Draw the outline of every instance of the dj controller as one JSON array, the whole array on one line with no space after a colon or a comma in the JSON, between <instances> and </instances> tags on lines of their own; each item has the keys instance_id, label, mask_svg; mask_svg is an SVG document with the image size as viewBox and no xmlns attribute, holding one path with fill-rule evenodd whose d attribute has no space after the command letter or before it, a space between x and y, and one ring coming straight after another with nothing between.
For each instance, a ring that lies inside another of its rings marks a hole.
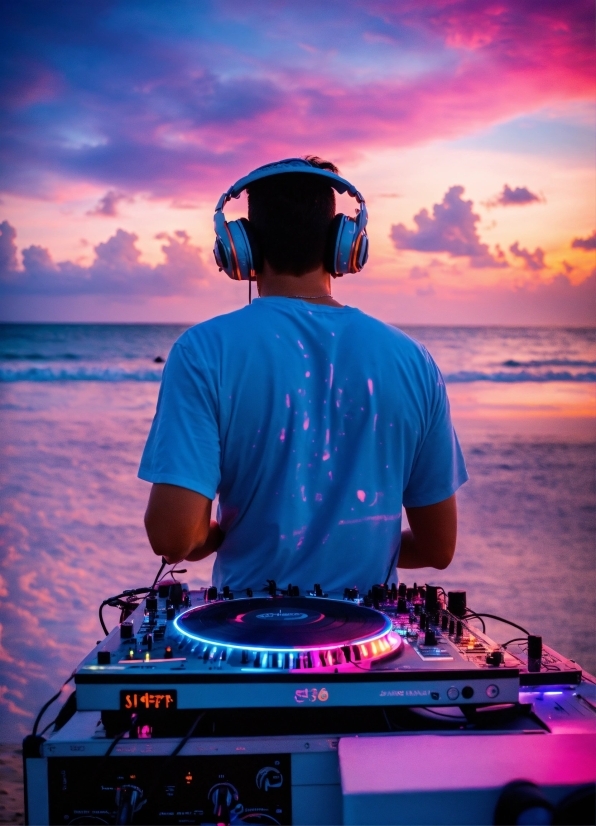
<instances>
[{"instance_id":1,"label":"dj controller","mask_svg":"<svg viewBox=\"0 0 596 826\"><path fill-rule=\"evenodd\" d=\"M120 622L79 665L73 675L75 691L62 709L47 742L36 734L24 743L29 823L375 823L369 806L387 796L398 801L410 788L349 790L362 781L359 749L372 748L372 764L388 736L394 752L403 755L407 739L415 738L418 751L430 736L448 735L454 756L474 735L479 757L493 746L495 733L513 738L512 760L531 742L520 735L559 733L556 763L578 754L585 743L596 744L596 682L576 664L543 645L541 637L524 634L501 646L486 635L483 616L468 609L465 591L445 591L437 585L375 584L365 595L350 587L339 593L325 593L318 583L304 593L291 584L284 588L269 580L266 589L233 594L229 588L190 590L186 584L171 579L157 583L138 603L129 591ZM438 820L436 810L419 821L411 810L404 820L390 807L382 822L484 822L477 807L466 821L460 810L454 821ZM570 790L591 773L596 781L596 765L582 759L583 771L568 773ZM559 727L561 701L567 701L563 730ZM357 740L357 751L350 751L350 741ZM368 786L379 780L375 770ZM571 743L564 736L584 737Z\"/></svg>"}]
</instances>

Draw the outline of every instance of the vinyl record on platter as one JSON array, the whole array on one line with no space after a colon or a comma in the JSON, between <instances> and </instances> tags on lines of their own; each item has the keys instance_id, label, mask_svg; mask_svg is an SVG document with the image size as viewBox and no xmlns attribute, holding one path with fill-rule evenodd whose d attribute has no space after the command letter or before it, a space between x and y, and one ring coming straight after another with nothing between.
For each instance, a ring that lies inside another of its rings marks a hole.
<instances>
[{"instance_id":1,"label":"vinyl record on platter","mask_svg":"<svg viewBox=\"0 0 596 826\"><path fill-rule=\"evenodd\" d=\"M262 648L282 650L304 650L321 647L330 648L357 643L379 638L391 631L391 620L380 612L354 603L320 598L294 597L256 598L221 601L191 609L179 617L176 622L178 628L182 633L194 638L212 642L216 645L250 648Z\"/></svg>"}]
</instances>

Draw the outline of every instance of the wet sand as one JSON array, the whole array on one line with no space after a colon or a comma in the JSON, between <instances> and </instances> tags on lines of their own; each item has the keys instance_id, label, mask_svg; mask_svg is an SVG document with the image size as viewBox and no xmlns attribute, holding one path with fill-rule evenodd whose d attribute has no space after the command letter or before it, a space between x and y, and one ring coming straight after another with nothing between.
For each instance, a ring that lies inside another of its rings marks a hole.
<instances>
[{"instance_id":1,"label":"wet sand","mask_svg":"<svg viewBox=\"0 0 596 826\"><path fill-rule=\"evenodd\" d=\"M13 744L0 744L0 824L24 824L22 764L21 748Z\"/></svg>"}]
</instances>

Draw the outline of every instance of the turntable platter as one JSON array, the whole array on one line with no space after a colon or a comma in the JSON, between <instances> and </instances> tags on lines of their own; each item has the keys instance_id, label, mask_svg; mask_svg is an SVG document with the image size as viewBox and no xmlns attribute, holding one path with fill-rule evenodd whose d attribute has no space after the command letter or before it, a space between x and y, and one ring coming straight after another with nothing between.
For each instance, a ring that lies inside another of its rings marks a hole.
<instances>
[{"instance_id":1,"label":"turntable platter","mask_svg":"<svg viewBox=\"0 0 596 826\"><path fill-rule=\"evenodd\" d=\"M277 598L254 598L220 601L191 609L178 617L176 623L178 630L186 636L207 644L251 651L303 652L355 648L359 649L357 659L384 656L400 647L401 639L392 633L392 624L390 618L376 610L349 602L322 598L294 597Z\"/></svg>"}]
</instances>

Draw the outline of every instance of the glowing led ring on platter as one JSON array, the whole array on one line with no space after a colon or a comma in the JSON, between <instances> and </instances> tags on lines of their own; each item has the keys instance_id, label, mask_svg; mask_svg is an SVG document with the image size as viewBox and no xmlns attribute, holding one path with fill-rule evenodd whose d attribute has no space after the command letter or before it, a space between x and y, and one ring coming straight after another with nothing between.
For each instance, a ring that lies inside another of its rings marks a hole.
<instances>
[{"instance_id":1,"label":"glowing led ring on platter","mask_svg":"<svg viewBox=\"0 0 596 826\"><path fill-rule=\"evenodd\" d=\"M175 628L181 635L204 645L222 647L232 650L274 653L301 653L338 650L350 646L369 646L370 652L366 657L377 657L385 655L401 647L401 637L392 633L392 620L380 612L365 608L357 608L338 601L309 599L293 611L290 602L276 603L266 600L266 607L256 604L256 600L237 600L232 603L219 602L189 609L174 619ZM301 630L308 639L282 644L277 640L268 642L262 639L263 634L270 636L264 625L258 632L250 624L244 627L240 639L238 633L245 617L265 623L278 617L282 624L271 629L272 634L291 638L293 634L288 632L295 619L305 626ZM192 617L199 625L214 622L216 629L188 629L188 621ZM335 627L317 627L316 623L320 620L345 624L347 628ZM213 614L228 611L236 613L221 620ZM376 627L369 633L362 633L362 624L372 624ZM341 615L327 617L320 609L329 611L330 607ZM359 623L348 617L341 616L345 610L364 622ZM241 602L249 609L256 608L242 613ZM200 623L203 618L208 623Z\"/></svg>"}]
</instances>

